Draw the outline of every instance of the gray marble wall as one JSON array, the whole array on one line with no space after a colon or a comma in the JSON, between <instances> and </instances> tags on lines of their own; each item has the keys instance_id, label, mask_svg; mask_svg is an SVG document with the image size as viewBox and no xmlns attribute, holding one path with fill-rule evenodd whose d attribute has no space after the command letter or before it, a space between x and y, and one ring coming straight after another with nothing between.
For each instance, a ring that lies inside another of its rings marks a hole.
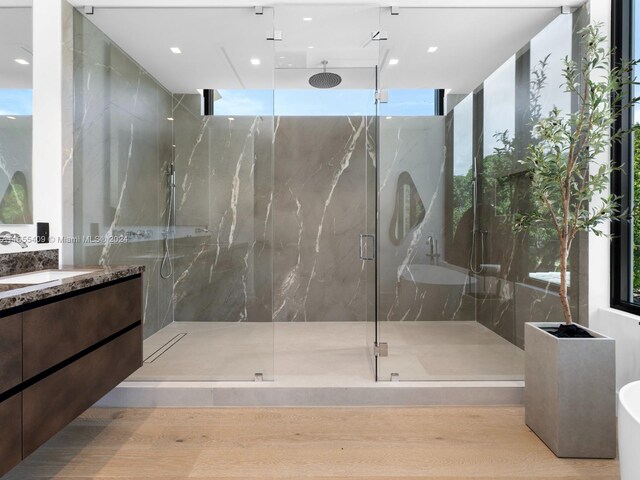
<instances>
[{"instance_id":1,"label":"gray marble wall","mask_svg":"<svg viewBox=\"0 0 640 480\"><path fill-rule=\"evenodd\" d=\"M172 127L169 119L172 109L172 95L79 12L74 11L74 128L73 181L74 237L74 260L77 265L103 265L134 264L147 266L144 276L144 321L145 337L173 321L172 280L161 280L159 270L164 247L162 234L166 220L168 198L164 172L172 158ZM98 237L95 242L87 242L82 236ZM124 242L110 240L111 235L125 238Z\"/></svg>"},{"instance_id":2,"label":"gray marble wall","mask_svg":"<svg viewBox=\"0 0 640 480\"><path fill-rule=\"evenodd\" d=\"M274 187L274 308L273 317L275 321L366 321L367 275L364 261L359 258L359 235L366 232L367 196L367 163L375 150L369 137L374 124L365 117L278 117L276 121ZM369 199L372 207L374 199Z\"/></svg>"},{"instance_id":3,"label":"gray marble wall","mask_svg":"<svg viewBox=\"0 0 640 480\"><path fill-rule=\"evenodd\" d=\"M200 99L198 95L175 95L173 108L175 155L177 177L176 208L176 223L179 234L175 236L175 278L174 282L175 320L180 321L271 321L272 283L271 243L272 155L273 119L269 117L204 117L200 115Z\"/></svg>"},{"instance_id":4,"label":"gray marble wall","mask_svg":"<svg viewBox=\"0 0 640 480\"><path fill-rule=\"evenodd\" d=\"M177 177L177 228L192 235L175 237L175 321L353 321L366 319L367 277L364 264L358 255L358 235L365 232L367 191L367 161L371 162L374 151L370 135L373 131L372 120L362 117L276 117L274 127L269 117L201 117L198 95L175 96L174 110L175 150Z\"/></svg>"},{"instance_id":5,"label":"gray marble wall","mask_svg":"<svg viewBox=\"0 0 640 480\"><path fill-rule=\"evenodd\" d=\"M379 319L387 321L474 320L473 302L465 297L466 287L465 283L466 269L446 263L445 211L447 172L445 158L445 117L395 117L380 120L380 151L379 168L380 182L379 213L379 280L380 304ZM402 172L407 172L412 179L425 211L424 219L416 226L396 245L391 241L389 230L396 204L398 178ZM412 274L412 265L429 266L428 270L421 268L422 276ZM434 241L434 251L441 256L432 258L426 255L430 253L429 236ZM449 277L460 280L452 285Z\"/></svg>"}]
</instances>

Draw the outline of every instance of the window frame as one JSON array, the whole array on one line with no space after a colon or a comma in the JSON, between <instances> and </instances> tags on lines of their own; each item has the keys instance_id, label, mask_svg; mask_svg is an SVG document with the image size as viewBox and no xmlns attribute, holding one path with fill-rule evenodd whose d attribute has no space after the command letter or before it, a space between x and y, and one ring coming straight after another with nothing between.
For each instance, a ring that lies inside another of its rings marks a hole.
<instances>
[{"instance_id":1,"label":"window frame","mask_svg":"<svg viewBox=\"0 0 640 480\"><path fill-rule=\"evenodd\" d=\"M610 264L611 284L611 296L610 307L640 316L640 304L630 301L633 285L633 238L633 216L629 220L622 218L611 223L611 232L612 236ZM632 212L633 204L633 135L624 135L620 142L613 142L611 146L611 161L616 170L611 175L611 192L620 198L620 212ZM619 66L623 59L629 59L633 55L634 29L633 15L634 11L633 0L612 0L611 6L612 16L611 20L612 66ZM625 109L613 127L614 131L629 130L633 124L633 109ZM628 85L623 92L623 97L632 98L633 87Z\"/></svg>"}]
</instances>

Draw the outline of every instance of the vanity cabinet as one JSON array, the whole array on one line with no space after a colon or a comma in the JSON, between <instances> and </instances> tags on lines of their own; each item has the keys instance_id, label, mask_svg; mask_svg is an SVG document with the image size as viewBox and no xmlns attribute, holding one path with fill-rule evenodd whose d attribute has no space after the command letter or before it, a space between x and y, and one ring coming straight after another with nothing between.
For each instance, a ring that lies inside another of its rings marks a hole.
<instances>
[{"instance_id":1,"label":"vanity cabinet","mask_svg":"<svg viewBox=\"0 0 640 480\"><path fill-rule=\"evenodd\" d=\"M0 403L0 425L2 425L2 433L0 436L0 475L2 475L22 460L22 452L21 437L22 433L21 416L22 398L21 393L17 393Z\"/></svg>"},{"instance_id":2,"label":"vanity cabinet","mask_svg":"<svg viewBox=\"0 0 640 480\"><path fill-rule=\"evenodd\" d=\"M3 433L0 437L0 477L54 435L142 365L142 277L138 275L121 280L77 291L21 307L19 311L0 317L0 423Z\"/></svg>"},{"instance_id":3,"label":"vanity cabinet","mask_svg":"<svg viewBox=\"0 0 640 480\"><path fill-rule=\"evenodd\" d=\"M142 298L141 282L137 280L130 280L25 311L23 315L24 380L29 379L115 334L141 318Z\"/></svg>"},{"instance_id":4,"label":"vanity cabinet","mask_svg":"<svg viewBox=\"0 0 640 480\"><path fill-rule=\"evenodd\" d=\"M22 314L16 314L0 318L0 394L22 383Z\"/></svg>"}]
</instances>

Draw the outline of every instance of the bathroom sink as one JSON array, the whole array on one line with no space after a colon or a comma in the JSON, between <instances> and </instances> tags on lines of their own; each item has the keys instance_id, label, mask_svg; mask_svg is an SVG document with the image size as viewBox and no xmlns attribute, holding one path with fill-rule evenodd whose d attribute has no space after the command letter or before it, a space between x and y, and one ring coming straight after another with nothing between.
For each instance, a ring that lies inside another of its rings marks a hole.
<instances>
[{"instance_id":1,"label":"bathroom sink","mask_svg":"<svg viewBox=\"0 0 640 480\"><path fill-rule=\"evenodd\" d=\"M0 277L0 284L38 284L72 277L82 275L92 272L96 270L44 270L40 271L35 271L22 274Z\"/></svg>"}]
</instances>

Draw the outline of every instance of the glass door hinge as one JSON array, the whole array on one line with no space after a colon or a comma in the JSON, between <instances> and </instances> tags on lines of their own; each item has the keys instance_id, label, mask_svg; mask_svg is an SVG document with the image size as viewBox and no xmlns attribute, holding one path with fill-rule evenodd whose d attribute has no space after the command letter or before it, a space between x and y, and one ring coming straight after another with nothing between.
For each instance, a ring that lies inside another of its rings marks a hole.
<instances>
[{"instance_id":1,"label":"glass door hinge","mask_svg":"<svg viewBox=\"0 0 640 480\"><path fill-rule=\"evenodd\" d=\"M380 103L388 103L388 90L386 89L380 89L382 90L377 90L375 93L375 100L379 102Z\"/></svg>"},{"instance_id":2,"label":"glass door hinge","mask_svg":"<svg viewBox=\"0 0 640 480\"><path fill-rule=\"evenodd\" d=\"M388 357L388 343L384 342L374 344L374 353L376 357Z\"/></svg>"}]
</instances>

